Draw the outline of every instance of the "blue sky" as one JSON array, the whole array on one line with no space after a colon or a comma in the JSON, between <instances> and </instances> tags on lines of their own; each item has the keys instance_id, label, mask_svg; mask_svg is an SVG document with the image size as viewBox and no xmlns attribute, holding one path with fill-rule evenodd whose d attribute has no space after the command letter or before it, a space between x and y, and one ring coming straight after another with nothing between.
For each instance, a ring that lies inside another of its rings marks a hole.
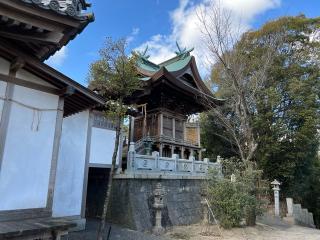
<instances>
[{"instance_id":1,"label":"blue sky","mask_svg":"<svg viewBox=\"0 0 320 240\"><path fill-rule=\"evenodd\" d=\"M115 0L91 0L92 6L89 11L94 13L96 20L87 27L84 31L53 57L51 57L47 63L68 76L82 84L87 85L86 77L88 72L89 64L99 57L98 52L107 36L115 39L126 36L129 40L129 49L143 49L147 44L149 47L149 53L152 61L159 62L174 55L175 47L175 41L178 41L181 45L189 47L195 47L194 54L200 63L201 59L201 52L203 45L200 39L201 35L196 28L195 9L199 6L215 0ZM273 19L286 15L297 15L302 13L309 17L316 17L320 14L320 0L220 0L223 5L230 10L241 17L241 24L243 24L248 28L254 29L258 28L267 21ZM201 72L205 72L201 64L198 64Z\"/></svg>"}]
</instances>

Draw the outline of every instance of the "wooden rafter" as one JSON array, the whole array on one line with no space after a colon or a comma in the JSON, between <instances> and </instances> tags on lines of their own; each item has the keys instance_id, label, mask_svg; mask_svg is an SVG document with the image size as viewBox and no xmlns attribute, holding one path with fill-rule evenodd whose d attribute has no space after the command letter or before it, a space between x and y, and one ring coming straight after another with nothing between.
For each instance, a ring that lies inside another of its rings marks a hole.
<instances>
[{"instance_id":1,"label":"wooden rafter","mask_svg":"<svg viewBox=\"0 0 320 240\"><path fill-rule=\"evenodd\" d=\"M3 37L10 39L16 40L24 42L30 42L34 43L35 42L43 44L53 44L59 46L59 43L63 35L62 33L52 32L40 35L41 34L33 35L34 36L30 35L23 34L16 32L17 33L13 33L2 31L0 31L0 36Z\"/></svg>"}]
</instances>

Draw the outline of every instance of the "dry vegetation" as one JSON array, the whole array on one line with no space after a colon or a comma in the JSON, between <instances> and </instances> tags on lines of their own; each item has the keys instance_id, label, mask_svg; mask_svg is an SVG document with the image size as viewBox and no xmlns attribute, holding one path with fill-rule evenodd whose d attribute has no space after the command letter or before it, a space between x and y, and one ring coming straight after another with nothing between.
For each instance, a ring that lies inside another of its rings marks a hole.
<instances>
[{"instance_id":1,"label":"dry vegetation","mask_svg":"<svg viewBox=\"0 0 320 240\"><path fill-rule=\"evenodd\" d=\"M175 227L170 231L166 233L166 237L176 240L320 240L320 231L316 229L308 228L297 226L292 226L288 228L276 228L261 224L259 224L255 227L236 228L229 230L222 230L222 236L220 236L218 228L215 226L210 226L196 225Z\"/></svg>"}]
</instances>

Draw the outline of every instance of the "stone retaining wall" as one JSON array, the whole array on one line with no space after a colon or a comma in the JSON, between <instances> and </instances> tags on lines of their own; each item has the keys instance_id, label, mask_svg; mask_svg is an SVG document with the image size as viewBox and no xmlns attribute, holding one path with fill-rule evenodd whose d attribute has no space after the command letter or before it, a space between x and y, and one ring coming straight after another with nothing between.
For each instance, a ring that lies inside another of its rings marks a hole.
<instances>
[{"instance_id":1,"label":"stone retaining wall","mask_svg":"<svg viewBox=\"0 0 320 240\"><path fill-rule=\"evenodd\" d=\"M118 179L114 179L113 191L108 219L111 223L119 224L138 231L150 231L154 225L155 219L155 212L152 206L154 200L153 193L156 184L160 181L166 193L164 197L164 204L165 206L162 212L162 226L166 228L175 225L182 225L193 224L201 221L202 217L201 195L200 194L201 187L204 180L198 179L129 179L122 178Z\"/></svg>"}]
</instances>

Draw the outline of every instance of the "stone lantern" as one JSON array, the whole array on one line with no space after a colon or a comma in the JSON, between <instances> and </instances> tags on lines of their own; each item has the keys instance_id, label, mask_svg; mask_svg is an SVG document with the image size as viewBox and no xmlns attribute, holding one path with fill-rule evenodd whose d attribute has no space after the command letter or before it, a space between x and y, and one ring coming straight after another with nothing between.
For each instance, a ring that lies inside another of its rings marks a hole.
<instances>
[{"instance_id":1,"label":"stone lantern","mask_svg":"<svg viewBox=\"0 0 320 240\"><path fill-rule=\"evenodd\" d=\"M164 198L165 192L160 182L158 182L153 192L154 196L154 200L153 207L155 210L155 225L153 229L153 233L157 235L164 233L165 229L163 228L161 223L162 219L162 210L164 207L163 196Z\"/></svg>"},{"instance_id":2,"label":"stone lantern","mask_svg":"<svg viewBox=\"0 0 320 240\"><path fill-rule=\"evenodd\" d=\"M151 155L152 145L153 142L150 137L149 135L149 133L143 142L145 150L145 154L147 155Z\"/></svg>"},{"instance_id":3,"label":"stone lantern","mask_svg":"<svg viewBox=\"0 0 320 240\"><path fill-rule=\"evenodd\" d=\"M281 183L275 179L275 180L271 182L272 188L272 189L274 192L274 198L275 212L275 216L278 217L280 216L280 212L279 195L280 187L278 187L282 184Z\"/></svg>"}]
</instances>

